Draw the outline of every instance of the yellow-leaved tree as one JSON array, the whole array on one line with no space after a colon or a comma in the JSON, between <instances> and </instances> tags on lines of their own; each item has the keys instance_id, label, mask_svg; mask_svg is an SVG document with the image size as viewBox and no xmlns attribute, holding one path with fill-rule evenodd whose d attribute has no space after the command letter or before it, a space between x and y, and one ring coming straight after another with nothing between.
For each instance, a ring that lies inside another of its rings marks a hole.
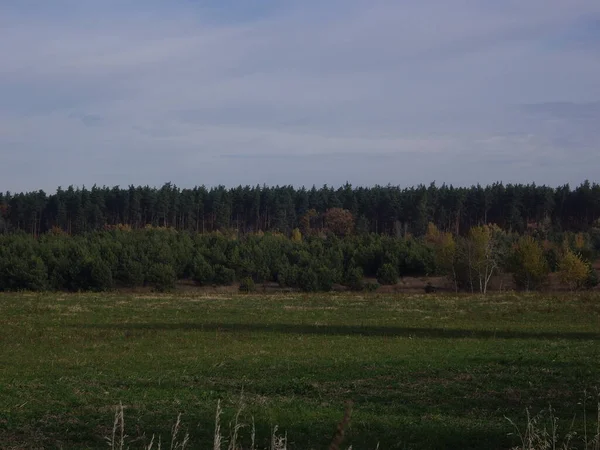
<instances>
[{"instance_id":1,"label":"yellow-leaved tree","mask_svg":"<svg viewBox=\"0 0 600 450\"><path fill-rule=\"evenodd\" d=\"M512 266L513 278L518 286L527 290L536 289L543 285L547 279L549 271L549 266L544 253L542 245L531 236L524 236L520 238L515 247L512 259Z\"/></svg>"},{"instance_id":2,"label":"yellow-leaved tree","mask_svg":"<svg viewBox=\"0 0 600 450\"><path fill-rule=\"evenodd\" d=\"M584 284L589 275L590 268L582 259L578 254L567 248L564 248L562 256L559 262L558 271L559 278L562 283L566 285L569 289L574 290L583 287Z\"/></svg>"},{"instance_id":3,"label":"yellow-leaved tree","mask_svg":"<svg viewBox=\"0 0 600 450\"><path fill-rule=\"evenodd\" d=\"M294 228L291 235L291 240L294 242L301 242L302 240L302 234L299 228Z\"/></svg>"},{"instance_id":4,"label":"yellow-leaved tree","mask_svg":"<svg viewBox=\"0 0 600 450\"><path fill-rule=\"evenodd\" d=\"M427 243L431 246L434 252L434 261L437 270L447 276L452 280L456 291L458 291L458 287L456 273L456 243L452 234L448 232L440 232L436 226L432 223L429 222L425 239Z\"/></svg>"},{"instance_id":5,"label":"yellow-leaved tree","mask_svg":"<svg viewBox=\"0 0 600 450\"><path fill-rule=\"evenodd\" d=\"M501 257L498 237L501 231L496 225L483 225L471 228L466 243L465 255L471 281L471 286L473 290L473 284L477 284L481 293L486 295L491 278L498 269Z\"/></svg>"}]
</instances>

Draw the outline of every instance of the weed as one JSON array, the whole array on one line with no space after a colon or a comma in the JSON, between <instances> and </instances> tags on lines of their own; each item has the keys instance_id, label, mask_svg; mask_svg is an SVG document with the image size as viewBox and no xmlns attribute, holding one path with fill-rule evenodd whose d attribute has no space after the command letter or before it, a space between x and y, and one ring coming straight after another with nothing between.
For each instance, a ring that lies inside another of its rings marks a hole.
<instances>
[{"instance_id":1,"label":"weed","mask_svg":"<svg viewBox=\"0 0 600 450\"><path fill-rule=\"evenodd\" d=\"M596 427L594 436L590 436L588 432L587 423L586 403L587 395L584 394L583 411L584 421L583 419L584 429L583 435L579 435L573 428L573 420L569 429L562 434L559 425L559 419L556 415L554 410L551 406L532 417L528 408L526 412L527 416L526 426L524 430L520 429L513 420L506 418L514 428L520 440L521 444L511 450L572 450L577 449L596 450L600 450L600 399L597 404Z\"/></svg>"}]
</instances>

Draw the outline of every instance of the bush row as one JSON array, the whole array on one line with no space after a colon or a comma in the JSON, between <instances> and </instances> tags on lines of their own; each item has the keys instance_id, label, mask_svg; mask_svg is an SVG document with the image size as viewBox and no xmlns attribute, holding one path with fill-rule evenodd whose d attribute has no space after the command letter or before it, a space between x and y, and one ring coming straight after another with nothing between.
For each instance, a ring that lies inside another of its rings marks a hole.
<instances>
[{"instance_id":1,"label":"bush row","mask_svg":"<svg viewBox=\"0 0 600 450\"><path fill-rule=\"evenodd\" d=\"M120 287L151 286L161 291L173 288L177 280L190 279L201 285L229 285L238 280L246 280L245 285L250 286L249 280L255 283L277 282L282 286L298 288L306 291L329 290L336 282L360 288L364 276L377 276L383 266L392 264L398 273L409 274L434 273L432 250L417 240L401 240L375 235L342 239L332 236L293 240L277 234L253 235L238 239L219 234L194 234L164 229L149 229L132 231L112 230L77 236L58 234L45 234L36 239L24 234L0 236L0 290L33 290L100 291Z\"/></svg>"},{"instance_id":2,"label":"bush row","mask_svg":"<svg viewBox=\"0 0 600 450\"><path fill-rule=\"evenodd\" d=\"M38 290L93 291L150 286L158 290L172 289L178 280L192 280L199 285L230 285L239 280L244 291L253 290L256 284L276 282L283 287L299 288L305 291L328 291L335 284L342 284L356 290L365 288L364 277L376 278L380 284L395 284L400 276L453 275L458 284L460 273L473 272L458 252L452 253L452 259L441 258L439 248L426 239L396 238L374 234L339 238L333 235L291 239L279 234L250 235L239 238L218 233L197 234L157 228L131 231L118 229L75 236L49 233L36 238L24 234L0 235L0 290ZM499 252L504 258L497 266L510 271L529 288L537 287L535 275L520 273L518 267L527 263L517 240L507 235L501 244L510 251ZM553 269L552 252L546 251L543 255L542 272Z\"/></svg>"}]
</instances>

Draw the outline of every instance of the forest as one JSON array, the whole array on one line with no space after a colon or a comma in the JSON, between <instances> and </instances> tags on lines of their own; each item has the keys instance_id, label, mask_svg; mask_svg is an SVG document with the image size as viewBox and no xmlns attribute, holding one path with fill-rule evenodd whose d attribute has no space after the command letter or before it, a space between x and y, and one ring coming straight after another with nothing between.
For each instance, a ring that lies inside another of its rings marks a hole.
<instances>
[{"instance_id":1,"label":"forest","mask_svg":"<svg viewBox=\"0 0 600 450\"><path fill-rule=\"evenodd\" d=\"M425 234L428 224L433 223L438 229L458 235L465 235L471 227L492 223L507 231L523 233L532 228L542 228L546 231L564 231L585 232L597 225L600 217L600 185L586 181L574 189L567 185L555 188L532 184L518 185L497 183L487 186L457 187L431 184L408 188L394 186L354 187L347 184L336 189L326 186L319 188L269 187L265 186L228 188L224 187L181 189L169 182L160 188L142 187L114 188L102 187L57 189L56 193L49 195L42 191L23 193L0 193L0 232L6 233L21 230L34 236L59 228L69 234L80 234L104 229L108 226L126 225L136 230L149 225L203 233L233 229L242 234L275 231L288 235L295 229L324 228L324 214L333 207L349 211L353 218L353 230L358 234L370 232L398 237L408 235L421 236Z\"/></svg>"},{"instance_id":2,"label":"forest","mask_svg":"<svg viewBox=\"0 0 600 450\"><path fill-rule=\"evenodd\" d=\"M600 253L600 185L585 182L575 190L521 185L462 188L428 186L406 189L393 187L351 188L295 189L291 187L180 189L168 184L159 189L132 188L59 189L50 197L44 193L4 194L0 199L2 214L0 241L0 291L32 290L101 291L119 288L148 287L160 291L172 289L182 280L199 286L239 285L241 291L252 291L269 283L304 291L328 291L337 286L352 290L375 290L381 285L396 285L401 277L444 277L454 291L487 293L494 275L510 274L518 290L548 289L551 277L570 290L592 288L598 284L598 275L593 266Z\"/></svg>"}]
</instances>

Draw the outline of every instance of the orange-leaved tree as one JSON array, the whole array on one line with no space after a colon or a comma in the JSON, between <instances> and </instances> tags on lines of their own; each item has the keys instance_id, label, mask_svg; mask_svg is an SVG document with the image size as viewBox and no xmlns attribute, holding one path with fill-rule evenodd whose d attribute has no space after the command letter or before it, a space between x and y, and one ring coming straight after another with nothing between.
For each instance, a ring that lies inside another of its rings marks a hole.
<instances>
[{"instance_id":1,"label":"orange-leaved tree","mask_svg":"<svg viewBox=\"0 0 600 450\"><path fill-rule=\"evenodd\" d=\"M350 211L340 208L329 208L324 214L324 220L326 229L338 236L342 237L350 235L353 231L354 227L354 217Z\"/></svg>"}]
</instances>

